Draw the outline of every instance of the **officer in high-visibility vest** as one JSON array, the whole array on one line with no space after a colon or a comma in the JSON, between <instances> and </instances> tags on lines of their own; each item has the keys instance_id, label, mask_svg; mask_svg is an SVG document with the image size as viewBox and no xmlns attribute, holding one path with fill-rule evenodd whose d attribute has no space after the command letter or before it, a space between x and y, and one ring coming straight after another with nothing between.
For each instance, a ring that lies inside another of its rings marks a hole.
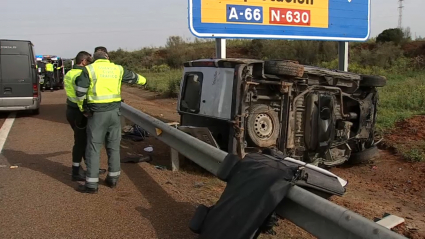
<instances>
[{"instance_id":1,"label":"officer in high-visibility vest","mask_svg":"<svg viewBox=\"0 0 425 239\"><path fill-rule=\"evenodd\" d=\"M79 99L79 106L83 105L86 96L87 105L83 107L83 113L88 117L87 130L87 145L85 154L87 167L86 180L85 185L80 185L77 190L84 193L97 193L98 189L99 176L100 152L104 142L105 143L108 157L108 174L105 181L108 186L112 188L116 186L120 175L120 152L121 130L120 112L121 100L121 83L124 82L132 84L146 85L146 79L142 76L125 69L121 66L110 62L107 52L100 51L94 53L94 58L95 62L85 67L86 68L76 80L76 95Z\"/></svg>"},{"instance_id":2,"label":"officer in high-visibility vest","mask_svg":"<svg viewBox=\"0 0 425 239\"><path fill-rule=\"evenodd\" d=\"M102 51L103 52L108 53L107 49L105 48L107 47L99 46L95 48L94 52Z\"/></svg>"},{"instance_id":3,"label":"officer in high-visibility vest","mask_svg":"<svg viewBox=\"0 0 425 239\"><path fill-rule=\"evenodd\" d=\"M45 72L46 80L48 80L49 81L50 89L53 93L54 89L53 90L54 81L54 67L52 63L52 60L48 60L48 62L45 66Z\"/></svg>"},{"instance_id":4,"label":"officer in high-visibility vest","mask_svg":"<svg viewBox=\"0 0 425 239\"><path fill-rule=\"evenodd\" d=\"M81 106L81 111L78 104L78 99L76 95L76 88L75 81L77 77L81 74L85 66L91 63L91 54L84 51L80 51L77 55L75 59L76 63L70 71L68 71L64 78L64 84L67 97L67 107L66 114L67 120L73 130L74 134L74 145L72 151L72 181L85 181L85 173L81 166L82 158L85 162L85 152L87 141L87 135L86 131L87 119L82 112L82 104ZM100 173L104 173L107 171L101 168Z\"/></svg>"}]
</instances>

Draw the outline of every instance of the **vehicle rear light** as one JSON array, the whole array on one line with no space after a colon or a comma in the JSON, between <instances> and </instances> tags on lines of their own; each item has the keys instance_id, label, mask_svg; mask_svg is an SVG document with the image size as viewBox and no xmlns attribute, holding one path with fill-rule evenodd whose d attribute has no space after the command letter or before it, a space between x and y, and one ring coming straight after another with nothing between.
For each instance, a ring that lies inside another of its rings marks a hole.
<instances>
[{"instance_id":1,"label":"vehicle rear light","mask_svg":"<svg viewBox=\"0 0 425 239\"><path fill-rule=\"evenodd\" d=\"M38 84L33 84L33 97L38 97L39 92L38 88Z\"/></svg>"}]
</instances>

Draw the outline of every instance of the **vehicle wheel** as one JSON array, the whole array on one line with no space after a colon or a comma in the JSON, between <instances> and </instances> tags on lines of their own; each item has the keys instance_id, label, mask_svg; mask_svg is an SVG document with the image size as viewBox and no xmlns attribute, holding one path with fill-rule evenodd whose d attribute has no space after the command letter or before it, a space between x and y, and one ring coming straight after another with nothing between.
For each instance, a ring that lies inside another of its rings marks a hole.
<instances>
[{"instance_id":1,"label":"vehicle wheel","mask_svg":"<svg viewBox=\"0 0 425 239\"><path fill-rule=\"evenodd\" d=\"M360 86L371 87L383 87L386 85L387 81L387 80L384 76L366 75L361 75Z\"/></svg>"},{"instance_id":2,"label":"vehicle wheel","mask_svg":"<svg viewBox=\"0 0 425 239\"><path fill-rule=\"evenodd\" d=\"M308 75L313 75L327 77L333 77L333 78L349 80L355 81L359 81L361 80L361 76L357 74L351 72L347 72L338 70L331 70L326 68L311 66L305 66L304 69L304 73Z\"/></svg>"},{"instance_id":3,"label":"vehicle wheel","mask_svg":"<svg viewBox=\"0 0 425 239\"><path fill-rule=\"evenodd\" d=\"M279 120L278 113L268 106L266 105L261 104L252 106L249 110L249 115L247 121L247 131L252 143L260 147L269 147L275 145L279 134Z\"/></svg>"},{"instance_id":4,"label":"vehicle wheel","mask_svg":"<svg viewBox=\"0 0 425 239\"><path fill-rule=\"evenodd\" d=\"M304 66L299 64L297 64L299 63L294 61L278 60L272 60L268 61L265 61L264 66L264 72L267 74L280 75L284 75L298 77L302 77L304 73Z\"/></svg>"},{"instance_id":5,"label":"vehicle wheel","mask_svg":"<svg viewBox=\"0 0 425 239\"><path fill-rule=\"evenodd\" d=\"M351 164L355 165L367 163L372 159L378 156L379 156L379 149L375 146L373 146L371 147L359 152L352 153L348 161Z\"/></svg>"}]
</instances>

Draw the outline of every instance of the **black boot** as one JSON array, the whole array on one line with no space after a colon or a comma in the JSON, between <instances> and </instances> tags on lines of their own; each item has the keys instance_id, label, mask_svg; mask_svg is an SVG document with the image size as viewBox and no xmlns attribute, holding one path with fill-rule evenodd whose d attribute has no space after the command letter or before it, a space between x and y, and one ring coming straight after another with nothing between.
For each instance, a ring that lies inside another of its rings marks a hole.
<instances>
[{"instance_id":1,"label":"black boot","mask_svg":"<svg viewBox=\"0 0 425 239\"><path fill-rule=\"evenodd\" d=\"M107 176L105 180L106 185L111 188L115 188L117 184L118 180L118 178L116 177L114 178Z\"/></svg>"},{"instance_id":2,"label":"black boot","mask_svg":"<svg viewBox=\"0 0 425 239\"><path fill-rule=\"evenodd\" d=\"M83 169L82 170L81 166L73 166L72 169L72 181L85 181L85 173Z\"/></svg>"},{"instance_id":3,"label":"black boot","mask_svg":"<svg viewBox=\"0 0 425 239\"><path fill-rule=\"evenodd\" d=\"M76 191L83 193L95 194L98 193L98 188L91 188L87 187L84 185L78 185L78 188L77 186Z\"/></svg>"}]
</instances>

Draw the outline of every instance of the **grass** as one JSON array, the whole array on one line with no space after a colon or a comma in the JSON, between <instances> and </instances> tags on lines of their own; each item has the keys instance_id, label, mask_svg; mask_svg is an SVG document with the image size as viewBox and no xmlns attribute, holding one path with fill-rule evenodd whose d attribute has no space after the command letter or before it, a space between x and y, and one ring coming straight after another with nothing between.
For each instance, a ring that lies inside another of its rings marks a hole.
<instances>
[{"instance_id":1,"label":"grass","mask_svg":"<svg viewBox=\"0 0 425 239\"><path fill-rule=\"evenodd\" d=\"M163 72L157 72L159 73L149 72L141 73L145 78L146 76L147 82L146 89L155 92L157 92L170 97L176 97L179 91L180 82L182 77L182 70L173 69Z\"/></svg>"},{"instance_id":2,"label":"grass","mask_svg":"<svg viewBox=\"0 0 425 239\"><path fill-rule=\"evenodd\" d=\"M400 142L392 145L393 148L395 148L396 152L402 156L405 159L411 162L425 162L425 141L419 141L412 143L413 142L406 143Z\"/></svg>"},{"instance_id":3,"label":"grass","mask_svg":"<svg viewBox=\"0 0 425 239\"><path fill-rule=\"evenodd\" d=\"M383 131L390 130L396 122L412 117L413 115L424 114L425 112L425 72L421 71L417 72L411 72L403 74L392 74L386 77L388 78L387 86L379 89L380 97L380 101L378 111L378 118L377 125L379 130Z\"/></svg>"}]
</instances>

